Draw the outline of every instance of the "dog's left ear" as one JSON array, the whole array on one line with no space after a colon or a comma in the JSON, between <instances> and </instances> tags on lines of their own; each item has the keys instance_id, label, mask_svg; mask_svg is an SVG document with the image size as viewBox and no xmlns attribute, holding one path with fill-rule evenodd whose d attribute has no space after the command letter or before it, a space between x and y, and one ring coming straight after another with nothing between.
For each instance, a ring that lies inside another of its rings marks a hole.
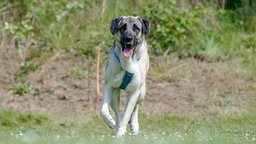
<instances>
[{"instance_id":1,"label":"dog's left ear","mask_svg":"<svg viewBox=\"0 0 256 144\"><path fill-rule=\"evenodd\" d=\"M150 31L150 25L149 21L139 18L139 19L142 24L142 32L146 35L148 35Z\"/></svg>"},{"instance_id":2,"label":"dog's left ear","mask_svg":"<svg viewBox=\"0 0 256 144\"><path fill-rule=\"evenodd\" d=\"M120 18L114 18L116 19L112 19L111 22L110 26L110 30L113 35L116 33L118 24L120 20Z\"/></svg>"}]
</instances>

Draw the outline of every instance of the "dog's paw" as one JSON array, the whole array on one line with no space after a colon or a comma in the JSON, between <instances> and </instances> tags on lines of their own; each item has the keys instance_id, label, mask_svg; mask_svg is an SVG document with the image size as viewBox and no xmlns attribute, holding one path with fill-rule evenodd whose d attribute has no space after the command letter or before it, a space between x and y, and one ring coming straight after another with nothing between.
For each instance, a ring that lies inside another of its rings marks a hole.
<instances>
[{"instance_id":1,"label":"dog's paw","mask_svg":"<svg viewBox=\"0 0 256 144\"><path fill-rule=\"evenodd\" d=\"M134 129L131 129L131 135L138 135L139 133L139 129L138 128L136 129L132 128Z\"/></svg>"},{"instance_id":2,"label":"dog's paw","mask_svg":"<svg viewBox=\"0 0 256 144\"><path fill-rule=\"evenodd\" d=\"M125 135L126 133L126 129L124 128L120 128L117 130L116 137L121 137Z\"/></svg>"},{"instance_id":3,"label":"dog's paw","mask_svg":"<svg viewBox=\"0 0 256 144\"><path fill-rule=\"evenodd\" d=\"M116 122L112 119L108 121L105 121L105 122L109 128L114 129L116 125Z\"/></svg>"},{"instance_id":4,"label":"dog's paw","mask_svg":"<svg viewBox=\"0 0 256 144\"><path fill-rule=\"evenodd\" d=\"M116 124L116 122L112 119L110 119L112 118L108 119L105 117L103 117L104 122L108 127L112 129L115 128Z\"/></svg>"}]
</instances>

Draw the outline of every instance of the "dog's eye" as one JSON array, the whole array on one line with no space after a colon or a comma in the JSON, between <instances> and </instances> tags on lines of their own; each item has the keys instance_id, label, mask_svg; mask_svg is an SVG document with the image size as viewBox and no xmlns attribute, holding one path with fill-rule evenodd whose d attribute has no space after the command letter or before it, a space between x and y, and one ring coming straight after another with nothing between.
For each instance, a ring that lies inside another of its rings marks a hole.
<instances>
[{"instance_id":1,"label":"dog's eye","mask_svg":"<svg viewBox=\"0 0 256 144\"><path fill-rule=\"evenodd\" d=\"M126 29L126 24L120 27L120 32L124 32Z\"/></svg>"},{"instance_id":2,"label":"dog's eye","mask_svg":"<svg viewBox=\"0 0 256 144\"><path fill-rule=\"evenodd\" d=\"M140 28L136 25L134 23L133 28L134 33L135 32L139 32L140 30Z\"/></svg>"}]
</instances>

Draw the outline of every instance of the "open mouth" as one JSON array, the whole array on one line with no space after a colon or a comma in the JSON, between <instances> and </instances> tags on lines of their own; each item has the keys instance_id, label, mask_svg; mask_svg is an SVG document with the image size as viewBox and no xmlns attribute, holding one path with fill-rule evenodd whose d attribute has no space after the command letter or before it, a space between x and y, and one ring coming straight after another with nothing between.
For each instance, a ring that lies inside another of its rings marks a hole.
<instances>
[{"instance_id":1,"label":"open mouth","mask_svg":"<svg viewBox=\"0 0 256 144\"><path fill-rule=\"evenodd\" d=\"M125 46L123 50L124 56L127 57L131 57L132 56L134 52L134 48L132 44L125 44Z\"/></svg>"}]
</instances>

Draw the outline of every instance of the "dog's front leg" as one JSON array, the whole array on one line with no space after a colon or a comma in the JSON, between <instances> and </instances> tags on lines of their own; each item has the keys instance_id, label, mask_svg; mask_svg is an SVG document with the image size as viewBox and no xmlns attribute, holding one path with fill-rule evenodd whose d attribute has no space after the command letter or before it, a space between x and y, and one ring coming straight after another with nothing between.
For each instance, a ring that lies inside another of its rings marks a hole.
<instances>
[{"instance_id":1,"label":"dog's front leg","mask_svg":"<svg viewBox=\"0 0 256 144\"><path fill-rule=\"evenodd\" d=\"M119 137L125 135L126 131L127 125L131 117L133 111L137 102L139 94L139 91L135 91L134 93L128 94L127 103L124 114L122 120L121 120L118 128L117 129L116 136Z\"/></svg>"},{"instance_id":2,"label":"dog's front leg","mask_svg":"<svg viewBox=\"0 0 256 144\"><path fill-rule=\"evenodd\" d=\"M112 117L109 112L109 104L110 104L113 93L113 87L112 89L110 84L105 84L104 86L103 103L100 111L101 113L101 115L104 121L107 125L108 126L111 128L114 128L116 124L116 123Z\"/></svg>"},{"instance_id":3,"label":"dog's front leg","mask_svg":"<svg viewBox=\"0 0 256 144\"><path fill-rule=\"evenodd\" d=\"M119 125L119 123L121 119L120 109L119 105L120 101L120 89L116 88L113 90L113 92L111 100L111 107L115 114L116 118L116 131Z\"/></svg>"}]
</instances>

